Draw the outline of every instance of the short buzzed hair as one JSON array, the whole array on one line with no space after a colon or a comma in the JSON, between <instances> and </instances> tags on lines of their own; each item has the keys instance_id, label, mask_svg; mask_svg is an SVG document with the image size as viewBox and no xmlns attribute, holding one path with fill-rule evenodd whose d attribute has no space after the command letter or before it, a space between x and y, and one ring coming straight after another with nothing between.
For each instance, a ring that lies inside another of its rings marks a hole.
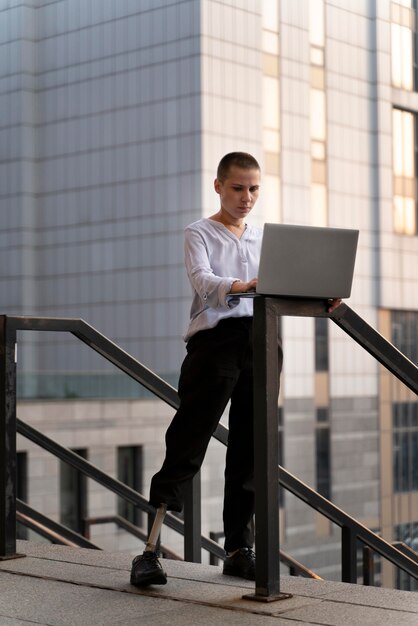
<instances>
[{"instance_id":1,"label":"short buzzed hair","mask_svg":"<svg viewBox=\"0 0 418 626\"><path fill-rule=\"evenodd\" d=\"M243 152L231 152L224 156L219 163L217 170L217 179L222 182L227 178L231 167L234 166L244 169L255 169L260 171L261 169L256 159L251 154Z\"/></svg>"}]
</instances>

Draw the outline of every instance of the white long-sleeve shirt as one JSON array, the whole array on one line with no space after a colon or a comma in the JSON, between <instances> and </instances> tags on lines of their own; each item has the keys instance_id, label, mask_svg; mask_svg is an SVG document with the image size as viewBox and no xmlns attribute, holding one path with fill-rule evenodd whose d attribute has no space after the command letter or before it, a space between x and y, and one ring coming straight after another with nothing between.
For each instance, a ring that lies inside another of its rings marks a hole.
<instances>
[{"instance_id":1,"label":"white long-sleeve shirt","mask_svg":"<svg viewBox=\"0 0 418 626\"><path fill-rule=\"evenodd\" d=\"M215 327L220 320L229 317L244 317L253 315L253 300L249 298L235 298L227 297L234 281L247 282L257 276L261 249L262 229L248 225L240 239L219 222L207 218L203 218L185 228L185 263L187 272L193 291L193 297L190 315L190 322L184 338L185 342L198 331Z\"/></svg>"}]
</instances>

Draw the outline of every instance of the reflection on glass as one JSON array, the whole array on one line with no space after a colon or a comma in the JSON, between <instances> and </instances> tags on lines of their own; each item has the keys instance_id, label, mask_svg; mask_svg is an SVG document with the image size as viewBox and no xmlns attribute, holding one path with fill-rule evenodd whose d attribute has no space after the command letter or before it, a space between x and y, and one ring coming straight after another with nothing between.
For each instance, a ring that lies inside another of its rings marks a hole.
<instances>
[{"instance_id":1,"label":"reflection on glass","mask_svg":"<svg viewBox=\"0 0 418 626\"><path fill-rule=\"evenodd\" d=\"M280 221L280 182L278 176L267 175L265 174L263 178L263 194L264 198L268 199L264 207L263 216L265 222L276 223Z\"/></svg>"},{"instance_id":2,"label":"reflection on glass","mask_svg":"<svg viewBox=\"0 0 418 626\"><path fill-rule=\"evenodd\" d=\"M320 48L312 47L311 46L310 53L310 60L313 65L323 66L324 64L324 50Z\"/></svg>"},{"instance_id":3,"label":"reflection on glass","mask_svg":"<svg viewBox=\"0 0 418 626\"><path fill-rule=\"evenodd\" d=\"M311 135L312 139L325 141L326 135L326 126L325 103L325 93L323 90L311 89L310 95L311 101Z\"/></svg>"},{"instance_id":4,"label":"reflection on glass","mask_svg":"<svg viewBox=\"0 0 418 626\"><path fill-rule=\"evenodd\" d=\"M416 186L415 173L415 122L414 115L409 112L397 109L393 109L393 162L394 184L394 226L395 232L412 235L417 234Z\"/></svg>"},{"instance_id":5,"label":"reflection on glass","mask_svg":"<svg viewBox=\"0 0 418 626\"><path fill-rule=\"evenodd\" d=\"M323 142L317 141L312 141L311 144L311 155L313 159L320 160L324 160L325 158L325 145Z\"/></svg>"},{"instance_id":6,"label":"reflection on glass","mask_svg":"<svg viewBox=\"0 0 418 626\"><path fill-rule=\"evenodd\" d=\"M399 196L394 196L394 227L396 232L398 233L410 235L415 235L417 231L416 214L416 203L414 198L411 198Z\"/></svg>"},{"instance_id":7,"label":"reflection on glass","mask_svg":"<svg viewBox=\"0 0 418 626\"><path fill-rule=\"evenodd\" d=\"M263 131L263 145L264 149L268 152L280 152L280 147L279 132L275 130L265 129Z\"/></svg>"},{"instance_id":8,"label":"reflection on glass","mask_svg":"<svg viewBox=\"0 0 418 626\"><path fill-rule=\"evenodd\" d=\"M310 44L322 47L325 45L324 10L324 0L309 0L309 30Z\"/></svg>"},{"instance_id":9,"label":"reflection on glass","mask_svg":"<svg viewBox=\"0 0 418 626\"><path fill-rule=\"evenodd\" d=\"M393 171L396 176L403 176L403 143L402 139L403 135L402 130L402 112L398 109L393 109L392 121L393 141Z\"/></svg>"},{"instance_id":10,"label":"reflection on glass","mask_svg":"<svg viewBox=\"0 0 418 626\"><path fill-rule=\"evenodd\" d=\"M279 55L279 38L277 34L269 31L263 30L262 35L262 47L263 51L275 55Z\"/></svg>"},{"instance_id":11,"label":"reflection on glass","mask_svg":"<svg viewBox=\"0 0 418 626\"><path fill-rule=\"evenodd\" d=\"M279 83L277 79L267 76L263 76L263 126L272 129L279 129Z\"/></svg>"},{"instance_id":12,"label":"reflection on glass","mask_svg":"<svg viewBox=\"0 0 418 626\"><path fill-rule=\"evenodd\" d=\"M263 53L263 73L268 76L275 77L273 78L278 78L279 74L279 60L277 55L273 55L269 53Z\"/></svg>"},{"instance_id":13,"label":"reflection on glass","mask_svg":"<svg viewBox=\"0 0 418 626\"><path fill-rule=\"evenodd\" d=\"M325 184L316 183L312 183L311 188L311 204L312 226L320 226L324 227L327 226L327 201L326 188Z\"/></svg>"},{"instance_id":14,"label":"reflection on glass","mask_svg":"<svg viewBox=\"0 0 418 626\"><path fill-rule=\"evenodd\" d=\"M262 0L262 12L263 28L265 29L277 31L278 29L278 0Z\"/></svg>"},{"instance_id":15,"label":"reflection on glass","mask_svg":"<svg viewBox=\"0 0 418 626\"><path fill-rule=\"evenodd\" d=\"M410 28L394 23L391 24L391 52L392 74L392 81L394 86L400 87L409 90L413 90L413 59L412 32Z\"/></svg>"},{"instance_id":16,"label":"reflection on glass","mask_svg":"<svg viewBox=\"0 0 418 626\"><path fill-rule=\"evenodd\" d=\"M393 169L395 176L414 177L415 166L414 151L414 118L412 113L393 108Z\"/></svg>"}]
</instances>

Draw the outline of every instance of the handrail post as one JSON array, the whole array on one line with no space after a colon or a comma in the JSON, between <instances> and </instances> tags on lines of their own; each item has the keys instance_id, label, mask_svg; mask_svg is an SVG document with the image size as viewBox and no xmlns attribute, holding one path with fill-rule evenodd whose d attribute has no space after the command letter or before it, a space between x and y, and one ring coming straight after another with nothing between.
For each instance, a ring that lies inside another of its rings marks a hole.
<instances>
[{"instance_id":1,"label":"handrail post","mask_svg":"<svg viewBox=\"0 0 418 626\"><path fill-rule=\"evenodd\" d=\"M254 401L254 438L255 504L256 535L255 539L256 555L256 584L255 594L247 595L243 598L267 602L291 597L291 595L280 593L279 528L279 508L278 461L278 331L277 315L272 298L260 297L254 299L253 339Z\"/></svg>"},{"instance_id":2,"label":"handrail post","mask_svg":"<svg viewBox=\"0 0 418 626\"><path fill-rule=\"evenodd\" d=\"M368 586L374 586L374 558L373 551L367 546L363 546L363 585Z\"/></svg>"},{"instance_id":3,"label":"handrail post","mask_svg":"<svg viewBox=\"0 0 418 626\"><path fill-rule=\"evenodd\" d=\"M352 583L357 584L357 535L354 529L348 526L342 526L341 531L341 540L342 538L341 547L342 548L341 557L342 582Z\"/></svg>"},{"instance_id":4,"label":"handrail post","mask_svg":"<svg viewBox=\"0 0 418 626\"><path fill-rule=\"evenodd\" d=\"M8 322L7 315L0 315L0 322L0 560L4 560L24 556L16 553L16 492L17 485L16 474L16 359L15 355L16 347L16 331Z\"/></svg>"},{"instance_id":5,"label":"handrail post","mask_svg":"<svg viewBox=\"0 0 418 626\"><path fill-rule=\"evenodd\" d=\"M184 516L184 557L185 561L197 563L201 563L201 475L200 471L185 485Z\"/></svg>"}]
</instances>

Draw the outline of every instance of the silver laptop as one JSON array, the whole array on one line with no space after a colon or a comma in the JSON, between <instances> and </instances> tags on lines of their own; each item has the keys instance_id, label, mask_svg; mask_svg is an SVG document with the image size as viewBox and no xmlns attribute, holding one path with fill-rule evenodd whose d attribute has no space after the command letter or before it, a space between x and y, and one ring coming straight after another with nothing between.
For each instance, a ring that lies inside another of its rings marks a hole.
<instances>
[{"instance_id":1,"label":"silver laptop","mask_svg":"<svg viewBox=\"0 0 418 626\"><path fill-rule=\"evenodd\" d=\"M348 229L301 226L266 223L264 229L256 294L326 299L338 297L345 298L350 297L359 232L360 231Z\"/></svg>"}]
</instances>

